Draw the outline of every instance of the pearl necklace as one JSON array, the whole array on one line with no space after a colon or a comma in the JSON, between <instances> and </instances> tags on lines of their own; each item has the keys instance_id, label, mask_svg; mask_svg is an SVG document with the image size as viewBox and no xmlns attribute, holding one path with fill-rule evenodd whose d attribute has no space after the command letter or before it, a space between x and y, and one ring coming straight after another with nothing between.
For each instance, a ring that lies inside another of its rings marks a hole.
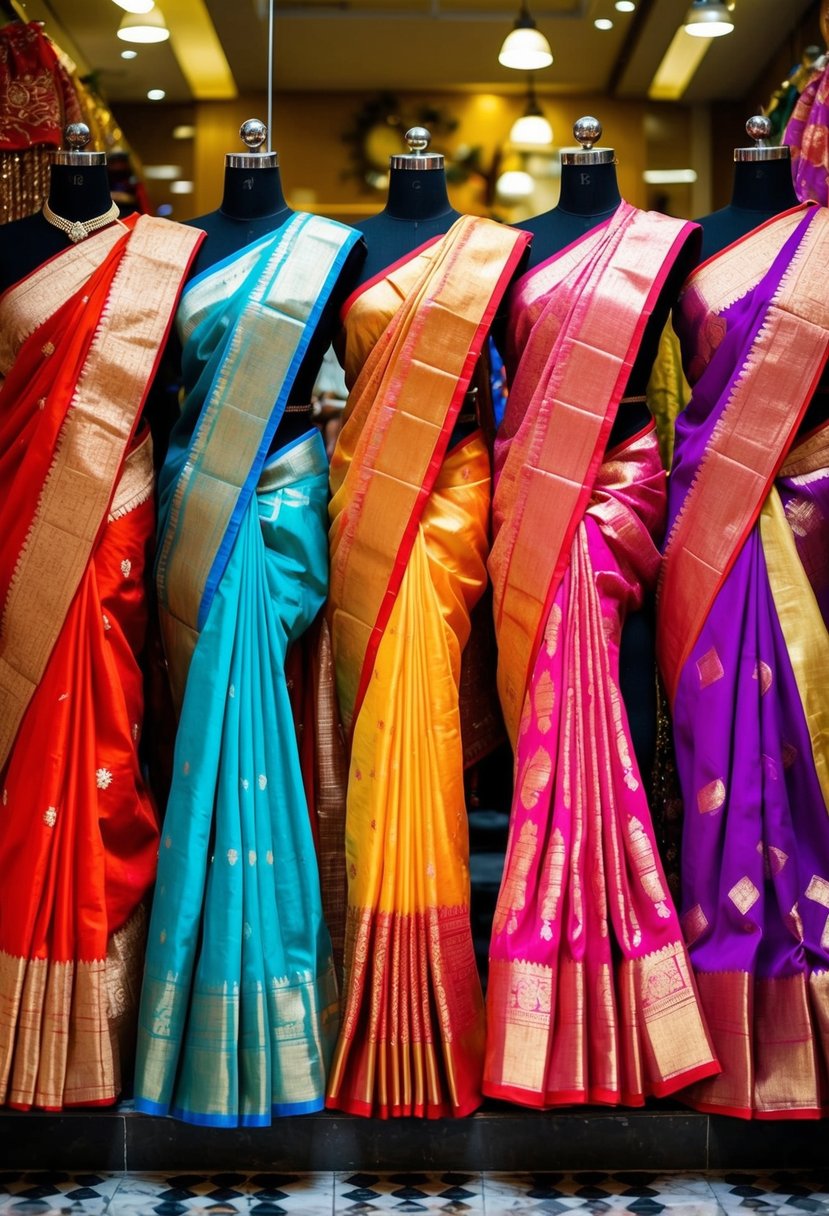
<instances>
[{"instance_id":1,"label":"pearl necklace","mask_svg":"<svg viewBox=\"0 0 829 1216\"><path fill-rule=\"evenodd\" d=\"M74 243L80 242L99 229L104 227L118 218L120 214L118 206L114 201L105 213L87 220L69 220L55 213L45 201L41 210L45 220L68 235L69 239Z\"/></svg>"}]
</instances>

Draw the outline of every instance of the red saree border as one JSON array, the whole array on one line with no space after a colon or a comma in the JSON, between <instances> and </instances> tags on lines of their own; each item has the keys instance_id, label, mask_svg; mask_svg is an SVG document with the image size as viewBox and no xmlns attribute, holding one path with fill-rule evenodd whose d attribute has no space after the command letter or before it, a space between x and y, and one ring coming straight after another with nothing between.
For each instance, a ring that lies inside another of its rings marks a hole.
<instances>
[{"instance_id":1,"label":"red saree border","mask_svg":"<svg viewBox=\"0 0 829 1216\"><path fill-rule=\"evenodd\" d=\"M567 245L556 251L540 262L523 273L515 282L513 289L517 292L536 275L567 256L584 243L588 242L611 223L613 216L610 217L581 234Z\"/></svg>"},{"instance_id":2,"label":"red saree border","mask_svg":"<svg viewBox=\"0 0 829 1216\"><path fill-rule=\"evenodd\" d=\"M767 495L789 451L829 357L829 308L820 313L826 262L813 254L822 241L829 257L829 219L821 208L808 228L753 341L666 542L658 587L657 656L671 704L675 699L682 670L698 638L711 607L758 518ZM770 351L782 348L796 355L801 367L766 357ZM765 411L759 434L752 436L748 422L755 421L758 408ZM738 459L741 450L758 458L752 467ZM804 306L798 311L796 296L803 294ZM716 521L728 519L728 530Z\"/></svg>"},{"instance_id":3,"label":"red saree border","mask_svg":"<svg viewBox=\"0 0 829 1216\"><path fill-rule=\"evenodd\" d=\"M372 287L381 282L390 274L414 260L442 239L441 234L427 240L410 252L405 254L357 286L348 296L340 308L340 321L344 320L353 304Z\"/></svg>"},{"instance_id":4,"label":"red saree border","mask_svg":"<svg viewBox=\"0 0 829 1216\"><path fill-rule=\"evenodd\" d=\"M637 312L608 399L594 410L578 410L577 424L582 427L582 444L570 431L567 446L573 452L590 445L589 455L575 475L567 474L567 484L581 486L575 499L561 491L560 479L555 479L545 506L548 517L555 517L557 499L567 520L558 540L555 555L540 545L535 546L539 566L544 562L538 581L547 585L544 599L531 602L519 616L509 611L509 605L525 593L512 581L515 535L503 559L494 547L492 566L504 561L500 578L493 571L496 629L499 635L498 685L506 726L514 744L521 707L511 689L521 698L536 658L551 605L569 563L573 537L591 495L598 469L605 457L605 447L645 329L655 303L680 252L696 228L695 224L660 218L659 232L665 245L658 253L662 261L646 292L629 306ZM626 237L636 238L633 222L645 214L623 203L604 228L619 220L620 230L611 254L615 256ZM566 336L571 345L577 345L580 324L590 310L581 294ZM523 501L517 496L507 509L522 518L532 490L529 485L523 489ZM553 468L542 464L545 454L542 448L537 457L539 473L550 474ZM516 679L508 669L508 662L521 669ZM591 432L598 418L602 418L591 445ZM550 420L556 414L557 399L551 403ZM511 635L504 646L501 639L506 630ZM602 226L590 231L595 235ZM626 219L628 227L620 229ZM511 527L507 521L501 528Z\"/></svg>"},{"instance_id":5,"label":"red saree border","mask_svg":"<svg viewBox=\"0 0 829 1216\"><path fill-rule=\"evenodd\" d=\"M105 524L117 481L167 338L186 273L205 234L199 230L142 215L126 228L129 237L109 288L106 301L72 390L56 443L52 462L4 597L1 625L4 645L0 661L0 769L5 764L29 702L43 674L76 591ZM124 288L140 301L147 321L141 343L135 343L135 317L132 305L119 309L112 296ZM90 461L90 438L83 435L93 420L98 439L96 460ZM67 508L81 487L87 520ZM116 354L120 341L134 351L133 364L125 367ZM78 529L70 540L59 520L75 516ZM109 416L102 426L95 408L108 407ZM92 469L97 483L92 503L87 483L91 478Z\"/></svg>"}]
</instances>

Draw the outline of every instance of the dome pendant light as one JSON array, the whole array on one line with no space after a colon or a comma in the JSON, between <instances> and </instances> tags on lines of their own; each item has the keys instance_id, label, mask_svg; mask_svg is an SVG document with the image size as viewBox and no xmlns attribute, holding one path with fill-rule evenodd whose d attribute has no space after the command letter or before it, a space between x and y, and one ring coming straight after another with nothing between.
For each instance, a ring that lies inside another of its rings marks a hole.
<instances>
[{"instance_id":1,"label":"dome pendant light","mask_svg":"<svg viewBox=\"0 0 829 1216\"><path fill-rule=\"evenodd\" d=\"M538 102L535 92L532 77L528 83L527 101L523 114L514 123L509 134L509 141L516 146L527 146L532 148L549 146L553 140L553 130Z\"/></svg>"},{"instance_id":2,"label":"dome pendant light","mask_svg":"<svg viewBox=\"0 0 829 1216\"><path fill-rule=\"evenodd\" d=\"M706 38L711 38L723 36L733 31L734 26L728 5L720 0L693 0L686 14L684 27L687 34L697 37Z\"/></svg>"},{"instance_id":3,"label":"dome pendant light","mask_svg":"<svg viewBox=\"0 0 829 1216\"><path fill-rule=\"evenodd\" d=\"M502 66L517 70L532 71L547 67L554 61L549 42L537 27L527 8L526 0L522 0L520 11L512 30L505 39L499 53L498 59Z\"/></svg>"},{"instance_id":4,"label":"dome pendant light","mask_svg":"<svg viewBox=\"0 0 829 1216\"><path fill-rule=\"evenodd\" d=\"M142 43L146 44L166 41L170 35L161 12L156 7L143 14L125 12L117 31L117 36L124 41L134 43Z\"/></svg>"}]
</instances>

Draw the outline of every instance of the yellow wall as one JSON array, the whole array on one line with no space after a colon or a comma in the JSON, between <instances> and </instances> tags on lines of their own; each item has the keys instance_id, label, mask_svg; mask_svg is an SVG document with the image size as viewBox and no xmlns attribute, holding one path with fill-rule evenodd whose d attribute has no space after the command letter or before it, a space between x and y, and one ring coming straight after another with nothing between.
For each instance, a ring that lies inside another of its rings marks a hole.
<instances>
[{"instance_id":1,"label":"yellow wall","mask_svg":"<svg viewBox=\"0 0 829 1216\"><path fill-rule=\"evenodd\" d=\"M284 187L290 201L350 220L381 210L385 195L380 191L361 190L358 180L344 175L349 167L347 147L341 138L370 93L289 93L274 98L274 146L278 149ZM196 103L189 110L190 118L182 117L185 107L119 106L117 116L144 163L183 163L191 155L195 192L189 196L169 196L165 187L150 183L154 202L173 202L175 219L191 218L217 208L221 200L224 153L244 150L237 134L241 122L252 116L266 118L266 101L262 95L229 102ZM554 129L555 148L572 145L572 122L584 113L595 113L604 122L605 133L602 142L617 149L620 192L632 203L643 207L647 200L641 174L646 166L645 103L612 101L594 96L566 99L543 96L539 100ZM483 166L490 167L497 148L504 149L512 123L523 110L523 97L478 93L450 93L434 95L399 94L401 112L409 115L425 103L436 106L459 120L453 134L434 143L449 152L463 145L481 145ZM479 178L450 188L453 204L463 212L480 213L486 211L485 186ZM171 138L172 126L190 120L196 127L196 138L190 149ZM518 218L511 210L498 207L506 218Z\"/></svg>"}]
</instances>

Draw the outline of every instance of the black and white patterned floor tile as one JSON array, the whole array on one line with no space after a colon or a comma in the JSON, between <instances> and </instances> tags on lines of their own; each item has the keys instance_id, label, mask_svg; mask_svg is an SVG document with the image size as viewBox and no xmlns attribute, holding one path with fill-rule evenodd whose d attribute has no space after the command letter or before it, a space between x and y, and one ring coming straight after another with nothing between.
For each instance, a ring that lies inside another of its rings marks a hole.
<instances>
[{"instance_id":1,"label":"black and white patterned floor tile","mask_svg":"<svg viewBox=\"0 0 829 1216\"><path fill-rule=\"evenodd\" d=\"M251 1174L226 1172L208 1175L190 1174L169 1174L124 1175L105 1216L284 1216L295 1212L310 1216L332 1216L334 1188L333 1175L329 1172L312 1174L258 1173Z\"/></svg>"},{"instance_id":2,"label":"black and white patterned floor tile","mask_svg":"<svg viewBox=\"0 0 829 1216\"><path fill-rule=\"evenodd\" d=\"M773 1212L775 1216L829 1216L829 1152L827 1152L827 1170L812 1172L775 1171L768 1173L735 1172L711 1177L710 1185L727 1216L748 1216L752 1213Z\"/></svg>"},{"instance_id":3,"label":"black and white patterned floor tile","mask_svg":"<svg viewBox=\"0 0 829 1216\"><path fill-rule=\"evenodd\" d=\"M684 1174L587 1172L538 1174L449 1172L231 1173L100 1174L96 1173L0 1173L0 1216L293 1216L390 1216L395 1213L442 1213L446 1216L571 1216L623 1216L825 1216L829 1216L829 1168L825 1173L779 1171L766 1173Z\"/></svg>"},{"instance_id":4,"label":"black and white patterned floor tile","mask_svg":"<svg viewBox=\"0 0 829 1216\"><path fill-rule=\"evenodd\" d=\"M594 1171L568 1174L556 1173L540 1174L484 1173L484 1201L486 1215L535 1213L539 1216L563 1216L570 1211L598 1216L604 1213L620 1214L627 1211L635 1216L722 1216L716 1199L704 1174L610 1173Z\"/></svg>"},{"instance_id":5,"label":"black and white patterned floor tile","mask_svg":"<svg viewBox=\"0 0 829 1216\"><path fill-rule=\"evenodd\" d=\"M473 1216L484 1212L481 1173L383 1173L352 1172L336 1174L335 1215L368 1216L379 1213L443 1213L447 1216Z\"/></svg>"},{"instance_id":6,"label":"black and white patterned floor tile","mask_svg":"<svg viewBox=\"0 0 829 1216\"><path fill-rule=\"evenodd\" d=\"M0 1173L0 1212L7 1216L48 1216L53 1213L76 1213L80 1216L103 1216L121 1181L122 1175L105 1173L73 1173L56 1171L37 1173Z\"/></svg>"}]
</instances>

